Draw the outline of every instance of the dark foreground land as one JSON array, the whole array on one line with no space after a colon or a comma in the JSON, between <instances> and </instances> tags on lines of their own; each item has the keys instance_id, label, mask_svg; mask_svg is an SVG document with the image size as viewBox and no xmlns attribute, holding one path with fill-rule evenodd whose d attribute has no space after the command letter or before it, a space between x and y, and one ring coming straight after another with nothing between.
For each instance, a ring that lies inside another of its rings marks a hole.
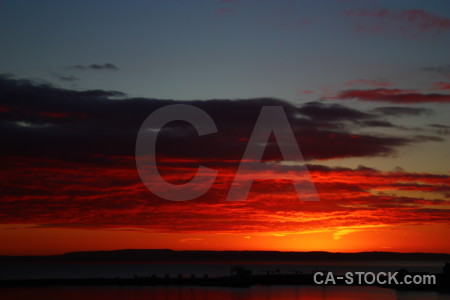
<instances>
[{"instance_id":1,"label":"dark foreground land","mask_svg":"<svg viewBox=\"0 0 450 300\"><path fill-rule=\"evenodd\" d=\"M12 265L30 262L34 263L97 262L157 262L161 263L206 262L228 262L279 261L300 262L309 260L314 261L390 261L450 261L450 254L410 253L380 252L346 253L312 252L245 251L184 251L162 250L119 250L115 251L74 252L61 255L45 256L0 256L0 263ZM181 285L215 286L238 287L248 287L254 285L316 285L313 279L313 274L304 274L297 272L290 274L268 273L263 275L255 274L241 266L233 266L229 276L210 277L206 275L199 277L193 275L186 277L180 275L173 277L166 275L162 277L155 276L143 277L136 276L132 278L97 278L75 279L28 279L0 280L0 286L52 286L56 285L73 286L104 286L108 285L129 286ZM420 275L427 274L436 276L436 284L418 285L378 285L383 287L406 290L422 290L444 292L450 292L450 264L446 264L442 273L437 274L421 273L412 273L405 270L400 271L399 279L406 275ZM345 281L338 281L335 285L344 285Z\"/></svg>"}]
</instances>

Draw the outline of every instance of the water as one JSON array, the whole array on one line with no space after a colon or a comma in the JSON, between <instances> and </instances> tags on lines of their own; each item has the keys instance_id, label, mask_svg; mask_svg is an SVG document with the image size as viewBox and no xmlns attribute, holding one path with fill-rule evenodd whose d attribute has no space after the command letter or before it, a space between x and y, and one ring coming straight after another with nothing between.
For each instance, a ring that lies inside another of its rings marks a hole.
<instances>
[{"instance_id":1,"label":"water","mask_svg":"<svg viewBox=\"0 0 450 300\"><path fill-rule=\"evenodd\" d=\"M403 268L413 272L441 273L444 262L429 261L425 262L409 261L360 261L324 262L310 261L308 262L277 262L255 263L236 262L232 264L226 263L207 263L203 264L195 263L174 264L164 263L159 264L151 263L69 263L8 263L0 264L0 279L29 279L62 278L112 278L116 277L131 278L136 275L142 277L154 275L162 277L168 274L173 278L180 274L187 277L193 274L200 277L207 273L210 277L229 275L232 265L243 265L255 274L265 274L268 270L283 273L291 273L300 271L307 274L317 271L331 271L338 275L347 272L367 271L376 272L393 272Z\"/></svg>"},{"instance_id":2,"label":"water","mask_svg":"<svg viewBox=\"0 0 450 300\"><path fill-rule=\"evenodd\" d=\"M90 300L133 300L170 299L230 300L237 299L241 300L260 299L270 300L307 299L349 300L358 299L370 300L374 299L393 300L437 300L450 299L450 294L431 292L401 291L371 286L253 286L249 288L232 288L191 286L130 286L126 287L112 286L98 286L94 287L82 286L44 286L40 287L0 287L0 300L73 300L77 299ZM232 264L226 263L191 264L149 263L23 263L4 263L0 265L0 279L33 279L56 278L111 278L115 277L128 278L135 276L149 276L154 274L160 277L168 274L173 278L179 274L187 277L193 274L200 276L207 274L211 277L230 274ZM390 261L324 262L311 261L307 262L284 262L236 263L232 265L243 265L257 274L278 270L281 274L296 271L310 273L316 271L332 271L338 273L361 271L382 272L396 271L402 268L417 272L429 272L436 273L441 272L444 262Z\"/></svg>"},{"instance_id":3,"label":"water","mask_svg":"<svg viewBox=\"0 0 450 300\"><path fill-rule=\"evenodd\" d=\"M155 287L118 287L109 286L105 287L4 287L0 288L1 300L80 300L145 300L226 300L289 300L293 299L306 300L354 300L358 299L371 300L439 300L450 299L450 294L442 294L434 292L401 292L389 289L375 287L337 286L318 287L314 286L256 286L249 288L190 287L185 286Z\"/></svg>"}]
</instances>

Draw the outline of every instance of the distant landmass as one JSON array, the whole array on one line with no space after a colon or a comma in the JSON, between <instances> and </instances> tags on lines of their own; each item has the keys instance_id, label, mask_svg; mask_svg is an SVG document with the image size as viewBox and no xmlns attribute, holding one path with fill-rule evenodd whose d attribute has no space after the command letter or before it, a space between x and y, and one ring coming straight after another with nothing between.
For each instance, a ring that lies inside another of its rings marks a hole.
<instances>
[{"instance_id":1,"label":"distant landmass","mask_svg":"<svg viewBox=\"0 0 450 300\"><path fill-rule=\"evenodd\" d=\"M33 261L107 261L172 262L222 262L281 261L355 261L450 261L450 254L442 253L410 253L388 252L369 252L347 253L340 253L316 251L310 252L256 251L210 251L188 250L181 251L166 249L125 249L123 250L101 251L93 251L71 252L59 255L39 256L14 256L6 255L0 256L0 262Z\"/></svg>"}]
</instances>

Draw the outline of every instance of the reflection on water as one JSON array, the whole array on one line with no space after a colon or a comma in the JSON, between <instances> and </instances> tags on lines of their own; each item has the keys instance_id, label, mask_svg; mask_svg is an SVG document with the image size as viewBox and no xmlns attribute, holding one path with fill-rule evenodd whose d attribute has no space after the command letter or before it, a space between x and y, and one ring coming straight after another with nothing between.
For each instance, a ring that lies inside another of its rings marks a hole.
<instances>
[{"instance_id":1,"label":"reflection on water","mask_svg":"<svg viewBox=\"0 0 450 300\"><path fill-rule=\"evenodd\" d=\"M233 300L289 300L293 299L306 300L353 300L357 299L372 300L441 300L450 298L450 294L441 294L433 292L398 292L394 290L374 287L353 287L338 286L334 287L302 286L256 286L249 288L191 287L186 286L154 287L109 287L22 287L0 288L1 300L77 300L81 299L86 300L148 300L152 299L159 300Z\"/></svg>"}]
</instances>

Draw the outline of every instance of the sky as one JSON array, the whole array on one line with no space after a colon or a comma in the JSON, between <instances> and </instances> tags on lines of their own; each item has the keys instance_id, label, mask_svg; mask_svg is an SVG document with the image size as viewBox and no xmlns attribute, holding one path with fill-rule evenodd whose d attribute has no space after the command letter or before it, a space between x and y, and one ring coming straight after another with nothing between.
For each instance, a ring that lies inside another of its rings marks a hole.
<instances>
[{"instance_id":1,"label":"sky","mask_svg":"<svg viewBox=\"0 0 450 300\"><path fill-rule=\"evenodd\" d=\"M446 237L450 234L450 121L450 1L296 1L292 0L114 1L0 1L0 129L2 140L0 151L0 255L57 254L71 251L146 248L225 250L329 251L338 252L382 251L450 253L450 243ZM212 186L203 195L188 201L168 201L151 192L139 177L135 154L138 133L144 120L154 111L173 104L190 104L207 113L217 127L217 133L199 136L188 122L172 122L158 132L156 158L160 175L171 184L184 184L194 177L200 164L216 171ZM303 156L299 161L285 161L277 139L272 136L264 147L264 170L250 169L250 173L266 177L254 181L247 198L240 201L226 201L227 197L260 113L265 106L282 106ZM316 202L299 201L291 179L303 175L304 162L320 199Z\"/></svg>"}]
</instances>

